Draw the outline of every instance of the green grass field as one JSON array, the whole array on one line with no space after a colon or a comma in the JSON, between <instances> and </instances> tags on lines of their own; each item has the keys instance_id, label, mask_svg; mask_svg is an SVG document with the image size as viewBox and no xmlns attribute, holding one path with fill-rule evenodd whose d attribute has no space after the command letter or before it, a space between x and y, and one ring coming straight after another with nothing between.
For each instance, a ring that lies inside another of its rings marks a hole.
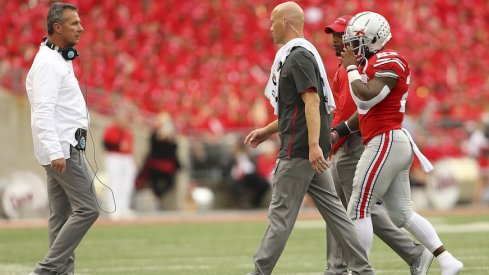
<instances>
[{"instance_id":1,"label":"green grass field","mask_svg":"<svg viewBox=\"0 0 489 275\"><path fill-rule=\"evenodd\" d=\"M122 274L173 274L242 275L253 270L252 257L262 237L267 225L266 221L226 222L220 222L137 224L98 224L93 227L77 250L77 275ZM466 265L462 274L473 275L489 274L489 215L478 215L434 216L427 216L437 229L446 247ZM325 263L325 225L319 220L307 220L298 221L290 239L275 269L273 274L323 274ZM20 228L10 229L2 228L0 232L0 275L25 275L30 272L35 262L43 257L47 249L47 228ZM407 265L383 243L376 238L369 259L378 274L410 274ZM436 259L432 264L429 274L441 274Z\"/></svg>"}]
</instances>

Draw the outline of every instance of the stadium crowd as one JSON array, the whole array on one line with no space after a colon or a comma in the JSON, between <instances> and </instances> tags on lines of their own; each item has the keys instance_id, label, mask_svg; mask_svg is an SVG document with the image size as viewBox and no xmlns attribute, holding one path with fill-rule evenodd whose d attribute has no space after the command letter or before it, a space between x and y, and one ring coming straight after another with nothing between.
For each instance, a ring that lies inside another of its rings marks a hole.
<instances>
[{"instance_id":1,"label":"stadium crowd","mask_svg":"<svg viewBox=\"0 0 489 275\"><path fill-rule=\"evenodd\" d=\"M70 2L78 6L85 32L79 46L81 58L74 62L82 86L87 92L89 109L109 116L113 113L115 105L120 98L130 99L146 117L164 111L172 114L178 131L184 134L206 131L240 130L263 124L272 118L271 110L264 98L263 91L276 48L271 43L269 15L271 8L281 1L182 0L127 0L113 1L75 0ZM409 0L386 1L379 5L377 1L305 0L299 1L306 14L306 36L320 49L331 79L338 62L329 47L330 39L323 31L324 26L339 15L371 10L383 14L391 24L394 35L391 45L405 55L412 65L411 88L408 100L408 113L412 122L410 128L431 159L466 154L460 144L470 136L465 121L482 121L489 124L489 51L487 47L489 23L489 11L485 0L439 0L431 1ZM51 0L17 1L0 0L0 11L10 16L0 16L0 85L15 93L24 95L24 81L27 70L33 59L45 30L45 16Z\"/></svg>"}]
</instances>

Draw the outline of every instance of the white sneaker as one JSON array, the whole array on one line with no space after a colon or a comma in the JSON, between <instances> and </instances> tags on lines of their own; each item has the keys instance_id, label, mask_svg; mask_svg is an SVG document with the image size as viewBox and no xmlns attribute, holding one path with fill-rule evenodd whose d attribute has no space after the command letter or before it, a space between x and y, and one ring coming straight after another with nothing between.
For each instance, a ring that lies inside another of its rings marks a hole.
<instances>
[{"instance_id":1,"label":"white sneaker","mask_svg":"<svg viewBox=\"0 0 489 275\"><path fill-rule=\"evenodd\" d=\"M447 251L445 251L437 257L439 262L442 273L442 275L457 275L463 268L463 264L462 262L458 260Z\"/></svg>"},{"instance_id":2,"label":"white sneaker","mask_svg":"<svg viewBox=\"0 0 489 275\"><path fill-rule=\"evenodd\" d=\"M442 275L457 275L463 268L463 264L461 261L454 259L456 260L449 265L442 267Z\"/></svg>"},{"instance_id":3,"label":"white sneaker","mask_svg":"<svg viewBox=\"0 0 489 275\"><path fill-rule=\"evenodd\" d=\"M420 256L410 267L411 275L426 275L431 265L434 256L430 251L425 248L423 252Z\"/></svg>"}]
</instances>

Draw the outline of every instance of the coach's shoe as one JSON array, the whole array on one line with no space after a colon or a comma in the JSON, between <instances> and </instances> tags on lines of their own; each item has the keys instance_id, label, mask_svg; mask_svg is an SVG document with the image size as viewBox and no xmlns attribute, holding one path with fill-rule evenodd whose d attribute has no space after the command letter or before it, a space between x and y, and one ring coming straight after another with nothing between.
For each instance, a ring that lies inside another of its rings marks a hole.
<instances>
[{"instance_id":1,"label":"coach's shoe","mask_svg":"<svg viewBox=\"0 0 489 275\"><path fill-rule=\"evenodd\" d=\"M340 271L336 271L328 269L324 272L324 275L351 275L352 273L352 271L348 270Z\"/></svg>"},{"instance_id":2,"label":"coach's shoe","mask_svg":"<svg viewBox=\"0 0 489 275\"><path fill-rule=\"evenodd\" d=\"M410 266L411 275L426 275L428 271L433 260L434 256L430 251L425 248L423 252L419 258Z\"/></svg>"},{"instance_id":3,"label":"coach's shoe","mask_svg":"<svg viewBox=\"0 0 489 275\"><path fill-rule=\"evenodd\" d=\"M245 274L247 275L260 275L258 273L254 272L250 272L250 273Z\"/></svg>"}]
</instances>

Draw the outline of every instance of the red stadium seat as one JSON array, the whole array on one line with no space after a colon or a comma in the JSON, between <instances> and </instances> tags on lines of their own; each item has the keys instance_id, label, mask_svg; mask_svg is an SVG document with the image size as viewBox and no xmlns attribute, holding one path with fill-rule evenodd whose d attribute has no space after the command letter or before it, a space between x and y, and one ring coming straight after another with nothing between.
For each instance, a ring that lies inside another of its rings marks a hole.
<instances>
[{"instance_id":1,"label":"red stadium seat","mask_svg":"<svg viewBox=\"0 0 489 275\"><path fill-rule=\"evenodd\" d=\"M185 119L186 126L206 130L206 115L209 107L213 110L212 117L220 121L226 130L254 127L257 119L251 114L253 106L261 96L276 49L269 34L269 19L271 8L280 1L196 1L167 0L163 1L141 1L123 0L115 2L109 1L80 0L71 2L78 5L85 33L78 48L82 59L75 61L76 69L91 91L96 91L88 97L89 106L96 111L106 114L112 114L112 98L114 94L131 99L145 113L156 113L165 110ZM339 15L367 10L383 13L392 25L393 38L389 45L408 57L413 72L410 96L408 100L409 113L415 117L421 116L431 98L452 108L449 114L453 120L479 119L486 100L475 100L483 97L488 98L489 50L485 45L488 37L489 13L484 0L462 1L387 1L375 6L376 1L307 0L300 3L306 12L306 36L314 42L322 54L331 78L338 63L329 46L330 38L323 33L323 27ZM20 94L24 91L18 76L24 76L45 33L45 19L50 0L31 1L20 0L16 1L2 1L2 12L9 15L0 17L0 28L4 30L0 34L0 84ZM320 21L309 21L307 13L312 7L323 13ZM460 106L460 97L466 102L471 102L470 106Z\"/></svg>"}]
</instances>

